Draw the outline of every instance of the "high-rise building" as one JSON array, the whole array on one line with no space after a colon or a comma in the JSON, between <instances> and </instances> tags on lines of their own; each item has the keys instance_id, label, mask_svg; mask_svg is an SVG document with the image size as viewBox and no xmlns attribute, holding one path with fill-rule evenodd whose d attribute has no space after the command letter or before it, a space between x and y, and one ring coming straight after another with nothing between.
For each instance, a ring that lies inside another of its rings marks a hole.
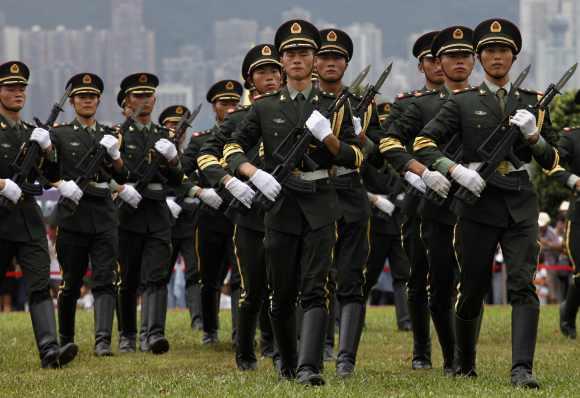
<instances>
[{"instance_id":1,"label":"high-rise building","mask_svg":"<svg viewBox=\"0 0 580 398\"><path fill-rule=\"evenodd\" d=\"M367 77L367 82L374 82L386 66L383 54L383 35L382 30L375 25L370 23L356 23L345 28L345 32L349 34L353 42L354 48L353 57L349 64L345 77L345 83L350 83L359 72L368 65L371 65L371 69Z\"/></svg>"}]
</instances>

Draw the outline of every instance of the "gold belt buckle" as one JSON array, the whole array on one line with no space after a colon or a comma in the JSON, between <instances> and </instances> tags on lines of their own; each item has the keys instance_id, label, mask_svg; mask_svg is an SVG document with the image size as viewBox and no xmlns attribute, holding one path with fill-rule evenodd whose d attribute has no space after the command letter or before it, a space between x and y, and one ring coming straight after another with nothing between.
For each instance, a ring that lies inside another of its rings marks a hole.
<instances>
[{"instance_id":1,"label":"gold belt buckle","mask_svg":"<svg viewBox=\"0 0 580 398\"><path fill-rule=\"evenodd\" d=\"M498 173L504 176L508 173L510 168L510 164L509 162L504 160L500 162L496 170L497 170Z\"/></svg>"}]
</instances>

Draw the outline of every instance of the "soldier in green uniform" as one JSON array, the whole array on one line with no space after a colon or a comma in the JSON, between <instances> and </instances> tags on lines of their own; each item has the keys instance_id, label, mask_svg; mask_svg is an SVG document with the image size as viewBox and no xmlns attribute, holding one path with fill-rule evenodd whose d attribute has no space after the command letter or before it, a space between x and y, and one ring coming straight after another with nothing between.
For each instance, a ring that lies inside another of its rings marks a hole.
<instances>
[{"instance_id":1,"label":"soldier in green uniform","mask_svg":"<svg viewBox=\"0 0 580 398\"><path fill-rule=\"evenodd\" d=\"M56 368L73 361L79 349L72 341L59 347L54 310L49 288L50 260L45 228L41 213L34 197L42 194L42 186L34 183L37 176L30 176L22 187L12 180L16 171L12 166L23 144L30 142L38 143L45 156L51 151L50 135L47 130L30 125L20 118L20 112L24 106L29 75L29 69L23 62L12 61L0 65L0 196L10 204L0 208L1 219L0 226L0 279L3 279L9 266L15 259L22 269L28 285L28 301L33 330L43 368Z\"/></svg>"},{"instance_id":2,"label":"soldier in green uniform","mask_svg":"<svg viewBox=\"0 0 580 398\"><path fill-rule=\"evenodd\" d=\"M247 178L273 206L265 215L265 246L268 281L271 292L270 316L280 355L279 376L289 379L297 377L299 382L308 385L325 384L320 372L327 314L325 285L332 262L332 253L335 242L335 224L342 214L335 188L330 179L333 165L354 169L360 167L363 157L351 118L344 118L341 124L333 124L316 109L325 110L334 100L334 96L324 94L312 86L311 76L315 51L321 46L320 34L314 25L302 20L290 20L279 26L275 38L275 45L281 56L281 61L287 77L287 86L280 91L263 96L255 102L224 148L225 160L234 171ZM280 161L272 155L282 140L292 133L313 135L312 145L307 149L311 162L298 164L293 176L281 185L270 173ZM253 166L245 153L256 145L261 138L264 144L264 170ZM299 293L304 315L301 331L300 347L297 353L295 308ZM305 124L309 132L302 131ZM349 141L339 140L338 136Z\"/></svg>"},{"instance_id":3,"label":"soldier in green uniform","mask_svg":"<svg viewBox=\"0 0 580 398\"><path fill-rule=\"evenodd\" d=\"M433 41L431 53L438 58L445 77L445 85L439 89L420 92L401 117L393 121L387 133L388 138L392 143L399 142L382 153L401 174L409 170L418 170L421 175L425 167L417 161L403 148L414 144L416 134L438 113L453 91L469 88L468 79L474 67L473 30L463 26L452 26L440 31ZM427 273L421 277L426 279L430 313L441 345L444 361L443 366L445 374L453 375L455 343L453 323L454 319L452 307L456 282L455 277L458 268L453 245L453 229L457 219L449 208L450 198L440 206L424 198L419 208L421 237L427 253L428 269L422 270ZM421 149L421 143L417 141L416 148Z\"/></svg>"},{"instance_id":4,"label":"soldier in green uniform","mask_svg":"<svg viewBox=\"0 0 580 398\"><path fill-rule=\"evenodd\" d=\"M195 232L196 216L200 201L198 198L190 198L187 191L191 189L193 182L188 180L183 182L180 186L175 188L174 196L168 196L167 201L169 207L175 217L175 223L172 228L172 257L169 264L170 268L169 277L179 254L183 258L186 270L186 300L191 319L191 326L193 330L202 330L201 303L201 280L195 252ZM182 117L191 113L184 105L174 105L165 109L159 116L159 124L169 129L174 130Z\"/></svg>"},{"instance_id":5,"label":"soldier in green uniform","mask_svg":"<svg viewBox=\"0 0 580 398\"><path fill-rule=\"evenodd\" d=\"M250 106L240 106L228 115L219 130L215 132L201 148L197 160L201 172L213 186L221 185L232 194L243 199L242 204L250 209L243 212L237 212L233 215L234 229L234 248L241 278L242 291L239 308L236 361L239 370L256 370L257 363L254 347L255 332L258 318L263 302L267 297L266 268L264 252L264 211L256 206L251 207L254 191L246 184L230 174L220 164L223 154L223 148L227 140L247 115ZM242 63L242 76L254 99L262 94L278 91L281 85L281 66L276 48L270 44L260 44L249 50ZM261 163L259 142L249 153L253 164L258 168Z\"/></svg>"},{"instance_id":6,"label":"soldier in green uniform","mask_svg":"<svg viewBox=\"0 0 580 398\"><path fill-rule=\"evenodd\" d=\"M406 218L402 230L404 247L411 265L411 271L408 287L408 302L413 331L413 346L412 369L428 369L432 368L431 359L430 318L428 308L427 281L427 274L428 264L426 251L420 237L420 220L417 210L422 199L420 195L412 190L405 200L404 207ZM420 90L413 92L400 94L394 102L389 115L384 124L385 130L389 129L393 121L401 117L421 92L437 89L443 85L444 79L439 60L431 54L431 47L434 37L439 33L435 31L426 33L418 38L413 47L413 54L419 61L418 69L425 75L425 86ZM424 174L417 175L411 172L405 172L404 177L408 184L420 192L424 192L427 184L436 191L445 193L449 186L447 179L439 173L425 169ZM391 137L383 137L380 141L379 150L384 156L394 149L403 149L398 139ZM401 167L389 159L393 167L398 171Z\"/></svg>"},{"instance_id":7,"label":"soldier in green uniform","mask_svg":"<svg viewBox=\"0 0 580 398\"><path fill-rule=\"evenodd\" d=\"M123 169L123 163L119 150L119 142L113 129L97 122L95 117L103 89L103 83L100 77L91 73L82 73L73 76L66 85L71 87L70 102L74 109L76 117L72 122L54 128L52 135L55 172L53 176L61 196L74 201L77 205L76 211L71 215L61 212L62 208L57 206L57 224L59 228L56 244L58 260L63 273L63 277L58 298L58 315L60 339L61 345L74 341L76 308L84 276L90 261L92 272L91 289L95 298L94 308L95 330L95 356L112 356L111 343L111 333L116 299L114 286L118 249L118 216L109 185L110 177L118 178ZM98 144L106 148L108 156L103 162L103 170L96 174L84 192L78 186L75 181L83 171L78 168L79 161Z\"/></svg>"},{"instance_id":8,"label":"soldier in green uniform","mask_svg":"<svg viewBox=\"0 0 580 398\"><path fill-rule=\"evenodd\" d=\"M459 204L455 241L460 270L456 311L457 375L476 376L475 363L476 345L484 298L490 286L492 261L498 245L501 245L507 269L507 284L508 300L512 307L512 358L511 381L514 386L539 388L532 371L539 316L539 303L533 282L538 260L538 208L537 199L527 171L506 160L501 163L495 176L486 183L476 170L482 160L476 149L500 123L506 114L511 114L510 123L520 128L521 136L514 145L515 156L523 163L529 163L533 157L544 169L551 170L558 165L558 151L543 137L550 137L552 130L548 115L543 112L535 115L525 109L537 102L539 93L520 89L508 96L511 87L509 72L522 43L518 28L511 22L501 19L490 19L479 24L473 32L476 52L485 72L485 81L477 87L470 88L454 94L444 103L436 117L426 125L415 141L414 150L420 160L450 177L479 198L474 205ZM451 160L443 154L439 147L454 135L460 135L463 152L461 163Z\"/></svg>"},{"instance_id":9,"label":"soldier in green uniform","mask_svg":"<svg viewBox=\"0 0 580 398\"><path fill-rule=\"evenodd\" d=\"M232 265L233 251L232 241L233 231L233 224L223 213L224 200L216 191L204 175L199 175L199 189L196 195L204 204L199 208L196 230L196 254L202 281L201 294L203 329L204 333L202 339L203 344L213 344L218 342L219 314L219 302L222 283L227 272L227 266ZM218 130L228 112L234 110L240 100L243 89L239 82L232 80L223 80L214 84L208 91L206 98L213 106L216 117L216 124L209 130L199 133L194 133L188 146L184 152L182 162L186 175L191 176L198 171L197 158L204 143ZM239 289L232 289L232 318L237 312L237 298L239 298ZM237 320L232 322L234 332ZM238 272L232 271L234 275Z\"/></svg>"},{"instance_id":10,"label":"soldier in green uniform","mask_svg":"<svg viewBox=\"0 0 580 398\"><path fill-rule=\"evenodd\" d=\"M166 201L166 185L180 185L183 175L176 146L170 140L170 131L152 122L151 117L155 102L155 89L158 84L157 76L147 73L137 73L128 76L121 82L121 90L125 92L125 106L133 110L142 105L143 109L136 117L137 121L123 137L121 148L124 161L124 175L122 179L125 184L119 188L119 196L123 202L120 209L119 254L119 261L121 269L121 282L119 290L119 301L121 329L119 346L122 352L134 352L136 348L136 319L137 291L140 282L144 285L143 297L147 310L147 342L151 352L155 354L163 354L169 350L169 343L165 337L165 325L167 305L167 276L168 264L171 260L171 234L172 216ZM143 158L147 164L159 161L157 173L144 187L139 187L139 192L132 185L140 182L142 170L136 170Z\"/></svg>"}]
</instances>

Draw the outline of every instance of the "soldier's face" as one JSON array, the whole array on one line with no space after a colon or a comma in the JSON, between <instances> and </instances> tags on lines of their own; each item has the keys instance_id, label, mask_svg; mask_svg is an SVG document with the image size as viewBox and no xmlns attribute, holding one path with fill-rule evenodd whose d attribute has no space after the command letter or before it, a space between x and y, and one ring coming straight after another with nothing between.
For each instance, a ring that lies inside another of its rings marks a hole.
<instances>
[{"instance_id":1,"label":"soldier's face","mask_svg":"<svg viewBox=\"0 0 580 398\"><path fill-rule=\"evenodd\" d=\"M444 83L444 75L442 71L440 62L439 58L423 56L419 65L419 70L424 74L427 81L433 83L431 84L440 85Z\"/></svg>"},{"instance_id":2,"label":"soldier's face","mask_svg":"<svg viewBox=\"0 0 580 398\"><path fill-rule=\"evenodd\" d=\"M510 48L505 46L489 46L482 50L479 55L479 59L485 72L492 77L497 79L505 77L509 72L514 60L514 54Z\"/></svg>"},{"instance_id":3,"label":"soldier's face","mask_svg":"<svg viewBox=\"0 0 580 398\"><path fill-rule=\"evenodd\" d=\"M73 96L70 100L71 104L74 109L76 114L82 117L86 118L90 118L94 116L100 103L100 97L95 94L79 94Z\"/></svg>"},{"instance_id":4,"label":"soldier's face","mask_svg":"<svg viewBox=\"0 0 580 398\"><path fill-rule=\"evenodd\" d=\"M346 58L344 56L334 53L326 53L315 56L315 67L321 80L328 82L339 82L342 78L348 65Z\"/></svg>"},{"instance_id":5,"label":"soldier's face","mask_svg":"<svg viewBox=\"0 0 580 398\"><path fill-rule=\"evenodd\" d=\"M8 85L0 86L0 105L5 109L11 112L19 112L24 106L26 99L26 85L18 84Z\"/></svg>"},{"instance_id":6,"label":"soldier's face","mask_svg":"<svg viewBox=\"0 0 580 398\"><path fill-rule=\"evenodd\" d=\"M216 119L220 122L222 122L227 114L231 112L235 109L239 102L240 101L234 100L218 100L213 103L213 108L216 115Z\"/></svg>"},{"instance_id":7,"label":"soldier's face","mask_svg":"<svg viewBox=\"0 0 580 398\"><path fill-rule=\"evenodd\" d=\"M441 68L446 77L453 82L462 82L468 79L474 67L474 57L472 53L468 52L457 52L455 53L444 54L440 56L441 64Z\"/></svg>"},{"instance_id":8,"label":"soldier's face","mask_svg":"<svg viewBox=\"0 0 580 398\"><path fill-rule=\"evenodd\" d=\"M136 109L140 106L143 106L143 109L140 116L147 116L151 114L153 110L156 101L156 97L151 93L145 93L135 94L131 93L127 95L127 106L132 109Z\"/></svg>"},{"instance_id":9,"label":"soldier's face","mask_svg":"<svg viewBox=\"0 0 580 398\"><path fill-rule=\"evenodd\" d=\"M282 80L281 71L279 67L275 65L262 65L253 70L251 76L251 82L254 86L259 94L262 94L279 90Z\"/></svg>"},{"instance_id":10,"label":"soldier's face","mask_svg":"<svg viewBox=\"0 0 580 398\"><path fill-rule=\"evenodd\" d=\"M176 121L168 121L164 123L164 127L174 130L177 126L178 122Z\"/></svg>"},{"instance_id":11,"label":"soldier's face","mask_svg":"<svg viewBox=\"0 0 580 398\"><path fill-rule=\"evenodd\" d=\"M298 81L302 80L309 79L312 71L314 62L314 51L311 49L302 49L297 49L284 50L281 59L283 65L283 69L289 79L298 80Z\"/></svg>"}]
</instances>

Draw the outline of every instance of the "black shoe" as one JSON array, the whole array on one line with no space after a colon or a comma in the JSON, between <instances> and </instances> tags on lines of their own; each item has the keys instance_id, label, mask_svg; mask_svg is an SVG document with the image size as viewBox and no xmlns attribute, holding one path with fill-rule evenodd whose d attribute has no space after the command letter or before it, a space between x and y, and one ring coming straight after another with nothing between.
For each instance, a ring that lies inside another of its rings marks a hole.
<instances>
[{"instance_id":1,"label":"black shoe","mask_svg":"<svg viewBox=\"0 0 580 398\"><path fill-rule=\"evenodd\" d=\"M146 291L147 297L147 315L148 323L147 332L149 349L152 353L157 355L166 353L169 349L169 343L165 336L164 337L167 310L167 290L166 286L159 287L151 287Z\"/></svg>"},{"instance_id":2,"label":"black shoe","mask_svg":"<svg viewBox=\"0 0 580 398\"><path fill-rule=\"evenodd\" d=\"M41 367L44 369L55 369L60 367L59 362L59 350L58 346L55 346L51 349L47 350L45 354L42 356L41 361Z\"/></svg>"},{"instance_id":3,"label":"black shoe","mask_svg":"<svg viewBox=\"0 0 580 398\"><path fill-rule=\"evenodd\" d=\"M560 329L562 334L566 337L572 339L576 339L577 335L576 329L576 325L571 323L565 319L566 307L566 300L560 304Z\"/></svg>"},{"instance_id":4,"label":"black shoe","mask_svg":"<svg viewBox=\"0 0 580 398\"><path fill-rule=\"evenodd\" d=\"M94 353L97 357L112 356L113 354L111 347L111 339L113 320L116 300L113 294L102 293L95 297L94 312L95 336L95 346Z\"/></svg>"},{"instance_id":5,"label":"black shoe","mask_svg":"<svg viewBox=\"0 0 580 398\"><path fill-rule=\"evenodd\" d=\"M74 360L78 353L78 346L73 343L69 343L65 345L60 347L59 352L58 360L60 366L63 366L69 363Z\"/></svg>"},{"instance_id":6,"label":"black shoe","mask_svg":"<svg viewBox=\"0 0 580 398\"><path fill-rule=\"evenodd\" d=\"M430 318L430 312L429 314L427 303L422 300L418 300L418 302L413 301L409 301L408 306L411 319L413 336L413 346L412 369L416 370L423 369L432 369L431 356Z\"/></svg>"},{"instance_id":7,"label":"black shoe","mask_svg":"<svg viewBox=\"0 0 580 398\"><path fill-rule=\"evenodd\" d=\"M454 374L455 355L456 350L455 331L455 318L454 311L451 309L435 311L432 308L431 316L437 335L439 343L441 347L443 359L443 375L450 376Z\"/></svg>"},{"instance_id":8,"label":"black shoe","mask_svg":"<svg viewBox=\"0 0 580 398\"><path fill-rule=\"evenodd\" d=\"M104 357L113 356L113 351L112 353L111 345L103 342L99 343L96 343L94 351L95 356L100 357Z\"/></svg>"},{"instance_id":9,"label":"black shoe","mask_svg":"<svg viewBox=\"0 0 580 398\"><path fill-rule=\"evenodd\" d=\"M191 324L192 330L197 331L202 331L203 329L203 323L201 319L202 318L195 318L192 322Z\"/></svg>"},{"instance_id":10,"label":"black shoe","mask_svg":"<svg viewBox=\"0 0 580 398\"><path fill-rule=\"evenodd\" d=\"M296 374L297 382L303 385L310 386L321 386L325 384L325 380L323 378L321 374L310 368L308 367L302 369Z\"/></svg>"},{"instance_id":11,"label":"black shoe","mask_svg":"<svg viewBox=\"0 0 580 398\"><path fill-rule=\"evenodd\" d=\"M336 358L333 349L333 347L329 345L325 345L323 353L323 361L327 362L332 361L334 361Z\"/></svg>"},{"instance_id":12,"label":"black shoe","mask_svg":"<svg viewBox=\"0 0 580 398\"><path fill-rule=\"evenodd\" d=\"M296 373L295 369L291 368L279 368L278 370L278 374L279 380L288 381L292 381L297 378L296 377Z\"/></svg>"},{"instance_id":13,"label":"black shoe","mask_svg":"<svg viewBox=\"0 0 580 398\"><path fill-rule=\"evenodd\" d=\"M538 389L540 388L539 384L533 375L531 370L524 368L517 368L512 370L511 375L511 384L515 387L525 388L530 389Z\"/></svg>"},{"instance_id":14,"label":"black shoe","mask_svg":"<svg viewBox=\"0 0 580 398\"><path fill-rule=\"evenodd\" d=\"M481 312L480 315L473 319L469 320L465 320L461 318L456 314L455 316L456 332L457 356L457 366L455 370L455 376L473 377L477 377L476 368L476 348L481 322Z\"/></svg>"},{"instance_id":15,"label":"black shoe","mask_svg":"<svg viewBox=\"0 0 580 398\"><path fill-rule=\"evenodd\" d=\"M218 343L218 337L217 333L204 333L202 337L202 344L205 345L213 345Z\"/></svg>"},{"instance_id":16,"label":"black shoe","mask_svg":"<svg viewBox=\"0 0 580 398\"><path fill-rule=\"evenodd\" d=\"M345 304L341 308L340 315L339 338L339 344L336 365L336 375L343 378L349 377L354 371L358 348L362 331L362 325L364 321L364 304L354 302Z\"/></svg>"},{"instance_id":17,"label":"black shoe","mask_svg":"<svg viewBox=\"0 0 580 398\"><path fill-rule=\"evenodd\" d=\"M274 350L273 343L272 345L269 341L267 344L261 344L261 356L267 358L271 358L273 357L275 352Z\"/></svg>"},{"instance_id":18,"label":"black shoe","mask_svg":"<svg viewBox=\"0 0 580 398\"><path fill-rule=\"evenodd\" d=\"M257 370L257 361L256 361L236 360L236 362L238 370L243 371L252 371Z\"/></svg>"},{"instance_id":19,"label":"black shoe","mask_svg":"<svg viewBox=\"0 0 580 398\"><path fill-rule=\"evenodd\" d=\"M412 369L415 370L428 370L432 369L432 365L430 360L424 359L413 359L412 362Z\"/></svg>"},{"instance_id":20,"label":"black shoe","mask_svg":"<svg viewBox=\"0 0 580 398\"><path fill-rule=\"evenodd\" d=\"M336 373L337 377L344 379L350 377L354 372L355 367L353 363L346 361L344 361L336 364Z\"/></svg>"},{"instance_id":21,"label":"black shoe","mask_svg":"<svg viewBox=\"0 0 580 398\"><path fill-rule=\"evenodd\" d=\"M412 331L412 326L411 321L405 321L407 322L403 322L398 326L398 330L404 332L408 332Z\"/></svg>"},{"instance_id":22,"label":"black shoe","mask_svg":"<svg viewBox=\"0 0 580 398\"><path fill-rule=\"evenodd\" d=\"M169 351L169 343L167 339L162 335L157 335L155 336L151 336L149 339L149 344L150 350L153 354L160 355L158 354L163 354Z\"/></svg>"},{"instance_id":23,"label":"black shoe","mask_svg":"<svg viewBox=\"0 0 580 398\"><path fill-rule=\"evenodd\" d=\"M136 351L136 340L134 336L121 336L119 340L119 352L124 353L135 353Z\"/></svg>"},{"instance_id":24,"label":"black shoe","mask_svg":"<svg viewBox=\"0 0 580 398\"><path fill-rule=\"evenodd\" d=\"M186 292L186 300L188 309L189 309L191 321L191 326L192 330L197 331L203 330L202 314L201 305L201 288L199 284L194 284L187 287Z\"/></svg>"}]
</instances>

